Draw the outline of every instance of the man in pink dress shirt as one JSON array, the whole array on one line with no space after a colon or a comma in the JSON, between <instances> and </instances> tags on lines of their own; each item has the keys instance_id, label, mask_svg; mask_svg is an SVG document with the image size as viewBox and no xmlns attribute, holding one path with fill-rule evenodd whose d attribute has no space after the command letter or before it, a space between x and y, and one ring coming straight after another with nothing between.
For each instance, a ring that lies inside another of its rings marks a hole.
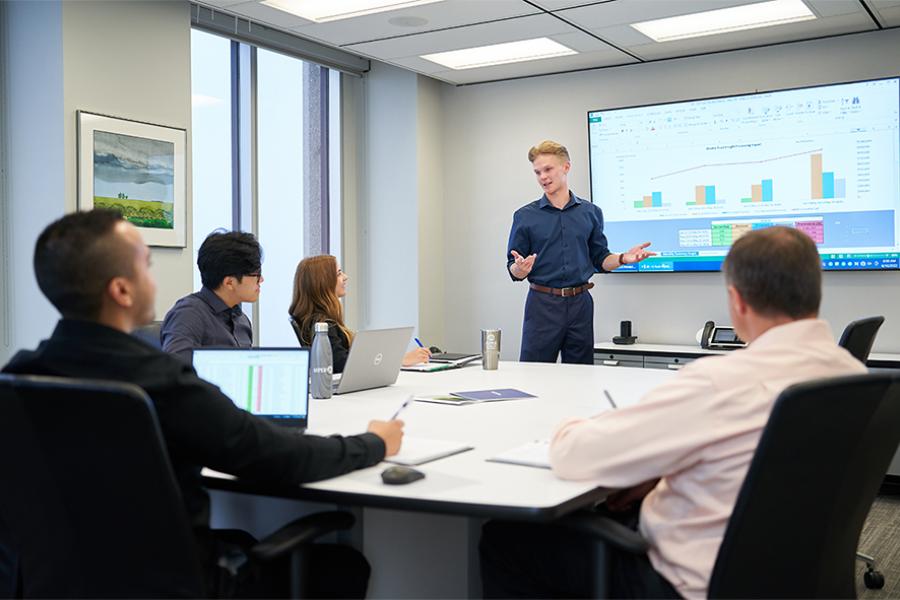
<instances>
[{"instance_id":1,"label":"man in pink dress shirt","mask_svg":"<svg viewBox=\"0 0 900 600\"><path fill-rule=\"evenodd\" d=\"M635 405L584 419L570 419L558 425L551 444L551 462L554 473L562 479L596 479L600 485L621 490L607 500L608 511L624 513L639 507L638 529L651 543L647 558L613 552L612 597L705 597L714 562L739 491L776 397L788 386L804 381L866 372L864 366L836 344L827 323L817 318L821 297L820 258L813 240L796 229L772 227L747 233L734 243L723 266L732 323L738 336L749 343L747 348L724 356L707 357L689 364L667 383L650 392ZM480 549L485 597L585 597L591 594L592 553L590 540L546 525L491 522L485 526Z\"/></svg>"}]
</instances>

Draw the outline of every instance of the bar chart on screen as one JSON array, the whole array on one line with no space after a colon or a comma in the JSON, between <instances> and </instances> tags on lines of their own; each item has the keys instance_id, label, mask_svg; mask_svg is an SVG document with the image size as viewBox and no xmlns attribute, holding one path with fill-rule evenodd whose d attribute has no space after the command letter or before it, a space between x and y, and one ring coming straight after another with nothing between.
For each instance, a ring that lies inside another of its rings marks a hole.
<instances>
[{"instance_id":1,"label":"bar chart on screen","mask_svg":"<svg viewBox=\"0 0 900 600\"><path fill-rule=\"evenodd\" d=\"M627 265L617 271L717 270L730 245L750 230L780 225L806 232L820 248L824 268L898 268L900 244L900 79L895 78L646 106L588 112L592 200L602 208L609 245L626 247L638 239L651 241L659 255L636 265ZM824 258L833 254L847 254L870 260L829 264Z\"/></svg>"}]
</instances>

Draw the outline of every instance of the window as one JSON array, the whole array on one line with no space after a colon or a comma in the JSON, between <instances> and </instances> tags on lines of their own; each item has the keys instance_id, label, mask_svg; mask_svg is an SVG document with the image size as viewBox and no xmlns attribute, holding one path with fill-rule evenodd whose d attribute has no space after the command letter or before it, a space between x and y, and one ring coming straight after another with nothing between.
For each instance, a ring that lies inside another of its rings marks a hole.
<instances>
[{"instance_id":1,"label":"window","mask_svg":"<svg viewBox=\"0 0 900 600\"><path fill-rule=\"evenodd\" d=\"M199 246L210 232L221 227L232 228L231 125L230 46L231 42L227 39L193 29L191 56L192 84L192 216L193 260L195 265ZM201 287L199 271L194 267L194 290Z\"/></svg>"},{"instance_id":2,"label":"window","mask_svg":"<svg viewBox=\"0 0 900 600\"><path fill-rule=\"evenodd\" d=\"M289 346L297 343L287 318L296 264L305 256L326 253L339 255L339 188L335 184L340 172L338 135L334 108L339 105L339 74L316 64L195 29L192 33L193 153L193 256L208 234L218 228L253 231L264 248L264 281L259 303L244 310L253 315L254 339L261 346ZM199 273L195 271L195 287L199 289Z\"/></svg>"}]
</instances>

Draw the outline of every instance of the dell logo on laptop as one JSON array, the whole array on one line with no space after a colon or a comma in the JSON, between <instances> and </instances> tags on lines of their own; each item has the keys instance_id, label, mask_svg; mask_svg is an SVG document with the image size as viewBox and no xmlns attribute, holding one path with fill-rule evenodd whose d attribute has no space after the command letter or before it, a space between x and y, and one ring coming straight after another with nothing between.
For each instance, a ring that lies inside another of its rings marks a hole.
<instances>
[{"instance_id":1,"label":"dell logo on laptop","mask_svg":"<svg viewBox=\"0 0 900 600\"><path fill-rule=\"evenodd\" d=\"M374 358L374 363L373 361L374 366L376 366L380 365L383 359L383 355L382 353L378 353Z\"/></svg>"}]
</instances>

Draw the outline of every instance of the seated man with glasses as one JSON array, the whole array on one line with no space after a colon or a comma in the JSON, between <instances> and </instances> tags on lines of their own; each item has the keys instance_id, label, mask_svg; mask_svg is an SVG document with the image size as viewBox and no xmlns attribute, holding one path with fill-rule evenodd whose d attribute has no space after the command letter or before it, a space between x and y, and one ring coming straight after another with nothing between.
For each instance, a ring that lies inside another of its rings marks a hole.
<instances>
[{"instance_id":1,"label":"seated man with glasses","mask_svg":"<svg viewBox=\"0 0 900 600\"><path fill-rule=\"evenodd\" d=\"M250 348L252 344L252 330L250 321L241 308L241 303L258 301L263 278L261 270L262 256L261 246L253 234L245 232L217 230L208 236L199 249L197 263L201 275L202 287L200 291L181 298L166 315L160 333L162 349L178 356L190 364L193 348L217 346Z\"/></svg>"}]
</instances>

